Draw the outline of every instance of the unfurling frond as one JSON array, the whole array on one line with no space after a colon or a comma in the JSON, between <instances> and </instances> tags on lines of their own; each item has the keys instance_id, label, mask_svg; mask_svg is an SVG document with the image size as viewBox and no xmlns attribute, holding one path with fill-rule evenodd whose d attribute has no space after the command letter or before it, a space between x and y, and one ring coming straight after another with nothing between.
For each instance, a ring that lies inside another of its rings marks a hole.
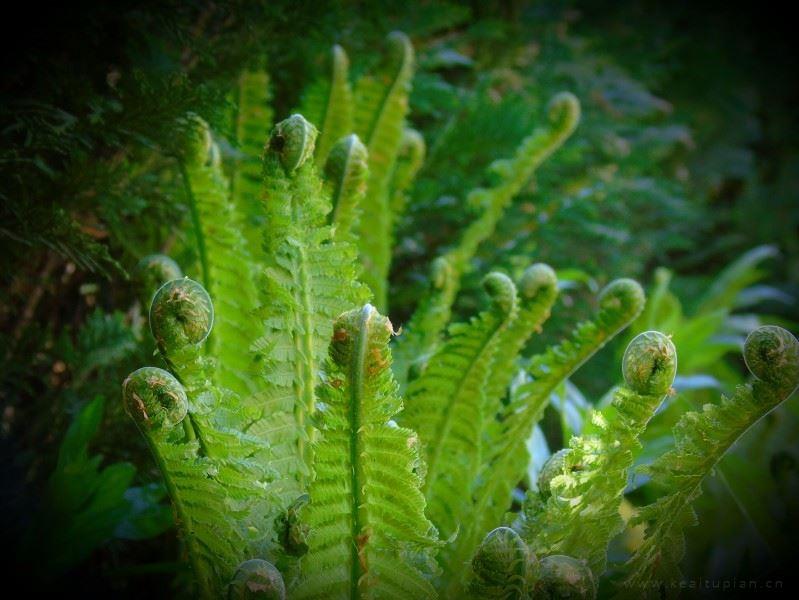
<instances>
[{"instance_id":1,"label":"unfurling frond","mask_svg":"<svg viewBox=\"0 0 799 600\"><path fill-rule=\"evenodd\" d=\"M359 283L356 250L348 241L335 238L328 222L330 203L316 174L312 158L316 131L301 115L293 115L276 126L268 143L264 161L264 209L266 217L263 244L265 249L264 304L256 311L261 324L261 337L253 346L262 366L262 389L255 398L250 433L268 441L272 447L274 466L282 475L280 482L285 511L305 490L311 473L311 445L314 433L311 417L316 409L316 388L322 363L326 355L335 317L364 302L366 290Z\"/></svg>"},{"instance_id":2,"label":"unfurling frond","mask_svg":"<svg viewBox=\"0 0 799 600\"><path fill-rule=\"evenodd\" d=\"M265 71L245 71L240 77L238 85L237 111L235 125L236 142L239 154L233 169L231 197L248 251L253 259L259 263L261 259L262 229L264 222L264 213L261 201L261 159L272 125L273 116L270 105L269 77Z\"/></svg>"},{"instance_id":3,"label":"unfurling frond","mask_svg":"<svg viewBox=\"0 0 799 600\"><path fill-rule=\"evenodd\" d=\"M324 171L325 177L325 183L330 192L333 208L330 219L335 228L335 238L342 239L350 236L357 223L360 212L359 205L365 194L368 174L368 152L356 134L352 134L339 140L333 147L328 156Z\"/></svg>"},{"instance_id":4,"label":"unfurling frond","mask_svg":"<svg viewBox=\"0 0 799 600\"><path fill-rule=\"evenodd\" d=\"M499 273L492 273L485 278L484 285L491 298L490 308L468 322L455 324L450 327L451 338L431 359L425 372L408 387L406 409L401 417L401 424L418 431L427 468L424 490L428 505L428 515L445 537L451 536L471 518L470 509L471 486L483 458L482 437L487 422L494 414L486 404L486 384L497 347L507 326L514 319L518 309L515 285L508 277Z\"/></svg>"},{"instance_id":5,"label":"unfurling frond","mask_svg":"<svg viewBox=\"0 0 799 600\"><path fill-rule=\"evenodd\" d=\"M719 403L705 405L701 412L692 411L684 414L674 428L675 447L644 468L654 484L666 490L666 494L653 503L640 509L632 522L647 524L645 540L622 569L625 575L617 590L620 596L640 598L675 597L682 577L679 565L684 555L685 540L683 530L698 521L691 505L701 493L703 480L710 474L724 455L750 427L791 395L799 383L799 342L791 333L777 326L764 326L752 332L745 342L744 355L747 366L756 378L753 383L739 386L731 397L723 397Z\"/></svg>"},{"instance_id":6,"label":"unfurling frond","mask_svg":"<svg viewBox=\"0 0 799 600\"><path fill-rule=\"evenodd\" d=\"M210 342L219 361L219 367L216 374L218 384L241 395L247 395L255 389L255 368L249 348L255 339L255 332L251 326L252 312L256 305L255 266L240 229L229 194L229 186L222 169L218 148L213 141L207 124L198 117L191 115L186 118L188 133L186 138L181 166L187 195L190 202L201 265L203 285L216 300L216 325Z\"/></svg>"},{"instance_id":7,"label":"unfurling frond","mask_svg":"<svg viewBox=\"0 0 799 600\"><path fill-rule=\"evenodd\" d=\"M158 289L166 282L183 277L183 273L179 265L171 258L162 254L153 254L144 257L138 262L134 270L134 280L137 286L140 302L145 309L149 309L153 296Z\"/></svg>"},{"instance_id":8,"label":"unfurling frond","mask_svg":"<svg viewBox=\"0 0 799 600\"><path fill-rule=\"evenodd\" d=\"M403 328L406 332L398 339L395 353L397 364L395 370L398 380L403 387L408 378L408 374L418 357L430 354L440 341L440 335L449 320L452 305L459 290L461 277L471 266L471 261L479 245L492 234L505 210L513 199L527 183L541 164L545 160L566 141L576 128L580 115L579 102L573 95L565 92L555 96L550 103L547 125L534 130L531 135L524 139L512 159L499 160L492 164L491 169L501 180L493 187L473 190L466 201L481 211L481 215L466 228L456 246L444 255L449 274L448 285L442 286L432 285L409 321Z\"/></svg>"},{"instance_id":9,"label":"unfurling frond","mask_svg":"<svg viewBox=\"0 0 799 600\"><path fill-rule=\"evenodd\" d=\"M311 85L303 95L300 111L304 117L317 126L320 131L314 155L317 166L324 165L335 142L353 131L353 99L349 79L349 61L346 53L340 45L334 45L331 51L330 62L330 74Z\"/></svg>"},{"instance_id":10,"label":"unfurling frond","mask_svg":"<svg viewBox=\"0 0 799 600\"><path fill-rule=\"evenodd\" d=\"M398 426L391 420L403 407L390 368L389 338L393 334L391 323L371 306L367 305L360 309L348 312L336 319L324 383L320 387L320 409L317 417L321 436L315 450L315 478L310 487L310 503L305 510L305 522L310 526L309 551L301 563L303 575L293 595L298 598L385 598L426 600L437 597L430 580L434 563L430 552L438 544L435 529L425 516L420 474L421 463L418 453L418 439L413 431Z\"/></svg>"},{"instance_id":11,"label":"unfurling frond","mask_svg":"<svg viewBox=\"0 0 799 600\"><path fill-rule=\"evenodd\" d=\"M617 280L607 286L599 296L599 311L593 320L578 324L569 339L532 358L529 370L532 381L516 388L509 404L501 409L495 399L493 417L487 424L484 442L488 450L484 455L478 476L473 484L471 517L464 524L448 555L452 565L463 563L474 545L486 532L499 525L511 504L513 488L524 478L530 460L526 444L542 414L552 392L587 360L639 314L644 304L644 294L640 286L632 280ZM522 309L520 319L527 312L531 325L535 318L535 313L544 308L554 292L551 288L553 277L543 266L533 266L520 281L521 294L528 296L527 309ZM511 338L520 334L508 332L504 334L512 344L520 342ZM536 282L543 283L541 287L535 286ZM497 419L492 419L498 410Z\"/></svg>"},{"instance_id":12,"label":"unfurling frond","mask_svg":"<svg viewBox=\"0 0 799 600\"><path fill-rule=\"evenodd\" d=\"M526 504L522 535L538 555L564 554L587 561L595 576L599 577L605 570L607 547L610 540L624 528L619 509L636 449L640 447L638 439L654 412L669 392L677 369L676 351L669 338L658 332L645 332L636 337L628 346L624 359L625 384L615 392L612 406L616 413L612 419L600 412L594 412L591 418L597 433L572 438L567 452L559 462L560 472L553 477L549 474L549 494L544 502L536 498Z\"/></svg>"},{"instance_id":13,"label":"unfurling frond","mask_svg":"<svg viewBox=\"0 0 799 600\"><path fill-rule=\"evenodd\" d=\"M363 280L372 290L378 309L385 310L387 299L387 280L391 259L393 232L393 221L390 209L390 189L391 177L402 140L404 123L408 108L408 99L414 67L413 49L407 35L394 31L387 37L385 54L375 73L364 76L358 81L355 90L354 130L367 148L369 156L369 176L366 196L363 202L363 219L358 229L360 254L364 267Z\"/></svg>"}]
</instances>

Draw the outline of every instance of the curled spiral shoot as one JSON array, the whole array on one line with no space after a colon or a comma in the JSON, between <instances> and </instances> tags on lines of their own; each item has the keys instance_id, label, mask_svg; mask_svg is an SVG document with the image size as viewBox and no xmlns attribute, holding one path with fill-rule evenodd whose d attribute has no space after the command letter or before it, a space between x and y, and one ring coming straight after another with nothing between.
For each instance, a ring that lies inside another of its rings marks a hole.
<instances>
[{"instance_id":1,"label":"curled spiral shoot","mask_svg":"<svg viewBox=\"0 0 799 600\"><path fill-rule=\"evenodd\" d=\"M589 600L596 597L596 587L591 570L585 561L579 560L569 556L561 555L551 555L541 559L539 577L535 590L534 597L544 600Z\"/></svg>"},{"instance_id":2,"label":"curled spiral shoot","mask_svg":"<svg viewBox=\"0 0 799 600\"><path fill-rule=\"evenodd\" d=\"M535 557L521 538L513 529L506 527L498 527L487 534L477 549L471 561L472 575L470 590L475 597L484 598L525 598L535 582L537 574L537 562Z\"/></svg>"},{"instance_id":3,"label":"curled spiral shoot","mask_svg":"<svg viewBox=\"0 0 799 600\"><path fill-rule=\"evenodd\" d=\"M150 310L150 323L152 334L162 352L168 354L188 346L196 346L203 342L211 332L214 320L214 311L211 299L204 287L194 280L183 278L167 282L156 292Z\"/></svg>"},{"instance_id":4,"label":"curled spiral shoot","mask_svg":"<svg viewBox=\"0 0 799 600\"><path fill-rule=\"evenodd\" d=\"M286 600L286 590L283 578L277 568L266 560L258 559L250 559L240 564L233 578L228 586L227 600Z\"/></svg>"},{"instance_id":5,"label":"curled spiral shoot","mask_svg":"<svg viewBox=\"0 0 799 600\"><path fill-rule=\"evenodd\" d=\"M622 312L634 314L640 312L645 303L645 294L643 289L637 281L626 278L622 278L613 281L606 286L600 293L598 298L600 310L621 310Z\"/></svg>"},{"instance_id":6,"label":"curled spiral shoot","mask_svg":"<svg viewBox=\"0 0 799 600\"><path fill-rule=\"evenodd\" d=\"M178 380L170 373L162 369L154 367L143 367L130 374L123 382L123 401L126 412L143 431L158 431L162 429L170 429L181 422L186 416L188 408L188 402L185 390Z\"/></svg>"},{"instance_id":7,"label":"curled spiral shoot","mask_svg":"<svg viewBox=\"0 0 799 600\"><path fill-rule=\"evenodd\" d=\"M180 138L180 154L182 159L188 162L199 163L203 163L207 161L213 145L212 137L209 125L197 114L189 112L178 120L178 127L184 133Z\"/></svg>"},{"instance_id":8,"label":"curled spiral shoot","mask_svg":"<svg viewBox=\"0 0 799 600\"><path fill-rule=\"evenodd\" d=\"M539 474L538 481L539 492L543 498L548 498L551 493L550 485L553 478L562 473L568 456L571 451L569 448L563 448L550 456L544 464Z\"/></svg>"},{"instance_id":9,"label":"curled spiral shoot","mask_svg":"<svg viewBox=\"0 0 799 600\"><path fill-rule=\"evenodd\" d=\"M662 395L668 392L674 380L677 369L677 354L674 345L668 336L656 331L649 331L638 334L630 343L623 356L622 367L623 376L627 384L638 393L648 395Z\"/></svg>"},{"instance_id":10,"label":"curled spiral shoot","mask_svg":"<svg viewBox=\"0 0 799 600\"><path fill-rule=\"evenodd\" d=\"M516 304L517 296L516 286L509 277L499 272L492 272L484 277L482 284L486 292L490 297L493 305L500 309L504 313L510 312Z\"/></svg>"},{"instance_id":11,"label":"curled spiral shoot","mask_svg":"<svg viewBox=\"0 0 799 600\"><path fill-rule=\"evenodd\" d=\"M760 380L784 390L792 391L799 381L799 341L788 331L778 326L769 325L760 327L749 334L744 345L744 357L747 367L753 375Z\"/></svg>"},{"instance_id":12,"label":"curled spiral shoot","mask_svg":"<svg viewBox=\"0 0 799 600\"><path fill-rule=\"evenodd\" d=\"M318 133L315 127L299 114L294 114L275 125L267 145L267 151L276 153L281 164L287 173L291 173L300 167L313 156L316 138Z\"/></svg>"},{"instance_id":13,"label":"curled spiral shoot","mask_svg":"<svg viewBox=\"0 0 799 600\"><path fill-rule=\"evenodd\" d=\"M136 280L139 289L140 299L145 308L149 306L156 291L166 282L183 277L183 273L179 265L171 258L163 254L152 254L146 256L139 260L134 270Z\"/></svg>"},{"instance_id":14,"label":"curled spiral shoot","mask_svg":"<svg viewBox=\"0 0 799 600\"><path fill-rule=\"evenodd\" d=\"M576 127L580 119L581 113L579 100L570 92L560 92L551 99L548 106L548 119L557 129L566 132L568 136Z\"/></svg>"},{"instance_id":15,"label":"curled spiral shoot","mask_svg":"<svg viewBox=\"0 0 799 600\"><path fill-rule=\"evenodd\" d=\"M557 288L557 277L555 272L549 265L542 263L536 263L526 268L518 283L518 290L523 299L531 299L536 297L539 291L544 288Z\"/></svg>"}]
</instances>

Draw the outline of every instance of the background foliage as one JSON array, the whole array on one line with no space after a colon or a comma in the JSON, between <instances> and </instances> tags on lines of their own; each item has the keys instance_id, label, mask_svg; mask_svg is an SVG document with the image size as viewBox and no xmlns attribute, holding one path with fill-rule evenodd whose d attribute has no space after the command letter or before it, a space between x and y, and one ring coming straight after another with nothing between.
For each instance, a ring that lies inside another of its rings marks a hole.
<instances>
[{"instance_id":1,"label":"background foliage","mask_svg":"<svg viewBox=\"0 0 799 600\"><path fill-rule=\"evenodd\" d=\"M17 562L56 582L67 573L83 575L81 585L127 593L181 589L177 545L164 492L138 436L131 436L119 402L119 380L143 363L155 348L142 330L142 307L131 279L134 264L155 250L170 253L182 265L196 267L193 245L184 241L189 209L176 169L174 119L192 110L230 141L221 147L224 157L236 156L230 91L242 70L268 63L276 116L285 116L300 103L300 92L325 69L330 44L347 48L355 75L372 66L375 48L390 30L407 31L418 51L409 120L424 136L429 153L410 195L392 268L391 320L403 323L426 284L428 259L455 242L457 233L474 215L459 193L482 183L482 172L496 156L510 155L554 92L566 89L580 97L584 118L574 136L514 203L490 244L484 244L458 301L459 318L475 312L482 299L479 282L491 264L517 277L531 255L557 269L568 311L555 311L554 325L536 342L536 350L566 327L556 316L568 312L570 323L589 312L589 300L610 278L629 276L645 282L651 301L629 335L655 327L672 334L681 359L677 388L684 393L659 413L645 435L649 453L666 451L673 443L670 428L688 407L697 408L744 378L738 350L746 331L761 319L797 330L799 292L799 148L795 110L798 87L787 66L797 57L780 24L750 8L745 12L710 5L697 11L680 4L571 2L444 3L252 2L85 3L40 12L27 8L33 28L6 19L2 32L3 83L0 84L0 423L2 529L18 544ZM736 572L763 576L779 566L790 546L787 527L796 521L799 454L795 450L799 409L794 398L761 422L740 447L723 461L697 506L703 527L691 532L688 576L720 577ZM543 459L581 426L588 407L608 401L624 340L605 349L559 392L534 440ZM632 481L629 499L640 505L654 498L645 481ZM631 529L616 544L619 559L641 533ZM63 554L64 536L80 539L85 546Z\"/></svg>"}]
</instances>

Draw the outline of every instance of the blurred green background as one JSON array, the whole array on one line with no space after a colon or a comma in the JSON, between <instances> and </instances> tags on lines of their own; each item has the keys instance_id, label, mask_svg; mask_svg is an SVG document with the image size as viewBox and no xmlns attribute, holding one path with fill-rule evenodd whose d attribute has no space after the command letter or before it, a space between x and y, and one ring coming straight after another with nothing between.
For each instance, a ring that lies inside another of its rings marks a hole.
<instances>
[{"instance_id":1,"label":"blurred green background","mask_svg":"<svg viewBox=\"0 0 799 600\"><path fill-rule=\"evenodd\" d=\"M174 119L190 109L204 117L223 138L231 132L232 90L242 69L269 65L275 114L281 119L297 105L303 88L323 73L327 51L334 42L347 48L355 75L369 68L386 33L399 28L413 40L418 59L409 120L427 141L428 153L400 227L392 274L392 321L407 320L426 283L429 261L457 239L457 233L476 213L464 203L466 191L485 182L485 169L493 159L509 155L536 122L551 95L565 89L579 96L584 115L576 134L544 166L481 249L456 306L463 319L482 302L478 282L491 267L517 274L533 259L555 267L564 288L550 324L529 350L541 349L590 311L590 298L610 278L637 277L650 293L646 311L622 340L600 353L559 391L533 441L541 461L580 428L588 407L601 404L619 377L619 351L638 330L659 329L673 336L680 357L677 394L648 428L642 463L669 447L671 426L685 409L716 399L745 378L739 349L747 332L762 322L799 330L799 89L796 73L797 48L787 19L759 6L735 6L728 3L546 2L158 2L73 3L59 7L21 7L21 17L3 20L0 110L0 519L16 571L93 592L174 596L181 588L179 545L156 471L121 408L118 384L131 369L147 362L153 351L129 273L141 256L163 250L188 267L197 259L184 237L188 209L169 158ZM720 466L697 506L702 526L690 530L685 570L688 577L765 577L790 563L791 531L799 515L799 407L795 396L757 425ZM635 505L654 498L645 481L632 480L628 497ZM612 559L622 559L641 532L629 531L615 544Z\"/></svg>"}]
</instances>

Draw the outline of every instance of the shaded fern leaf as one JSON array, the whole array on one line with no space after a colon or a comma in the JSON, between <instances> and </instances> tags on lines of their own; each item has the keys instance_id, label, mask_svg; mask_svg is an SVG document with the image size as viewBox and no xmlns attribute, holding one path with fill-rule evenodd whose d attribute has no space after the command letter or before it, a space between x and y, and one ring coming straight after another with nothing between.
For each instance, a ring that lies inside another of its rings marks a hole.
<instances>
[{"instance_id":1,"label":"shaded fern leaf","mask_svg":"<svg viewBox=\"0 0 799 600\"><path fill-rule=\"evenodd\" d=\"M418 432L427 468L424 489L428 504L428 515L445 537L452 536L469 517L471 483L476 475L482 456L481 442L486 420L491 417L486 403L485 386L497 346L505 329L515 316L517 309L516 291L512 281L503 274L493 273L486 277L484 284L492 299L491 307L467 323L455 324L450 328L451 339L432 357L426 371L409 386L405 411L401 417L401 423Z\"/></svg>"},{"instance_id":2,"label":"shaded fern leaf","mask_svg":"<svg viewBox=\"0 0 799 600\"><path fill-rule=\"evenodd\" d=\"M367 304L361 309L348 312L336 320L324 384L320 388L320 439L315 448L315 478L310 488L311 501L304 516L311 529L308 554L302 561L302 578L294 594L298 598L435 598L436 594L430 582L434 564L431 551L437 544L436 530L424 515L424 499L420 489L418 442L414 431L396 426L390 419L400 411L402 405L391 373L388 341L392 333L391 323Z\"/></svg>"},{"instance_id":3,"label":"shaded fern leaf","mask_svg":"<svg viewBox=\"0 0 799 600\"><path fill-rule=\"evenodd\" d=\"M232 180L231 195L247 248L252 257L261 260L262 230L264 222L264 213L260 198L261 192L261 157L272 126L273 115L270 107L269 76L265 71L245 71L240 77L238 85L238 96L236 122L236 141L240 155L235 164Z\"/></svg>"},{"instance_id":4,"label":"shaded fern leaf","mask_svg":"<svg viewBox=\"0 0 799 600\"><path fill-rule=\"evenodd\" d=\"M349 81L349 59L341 46L335 44L331 50L330 65L330 75L315 82L307 89L303 95L299 112L309 121L317 126L320 132L317 140L314 154L317 167L324 165L335 142L353 131L353 96Z\"/></svg>"},{"instance_id":5,"label":"shaded fern leaf","mask_svg":"<svg viewBox=\"0 0 799 600\"><path fill-rule=\"evenodd\" d=\"M670 340L660 332L645 332L636 337L629 345L624 358L624 372L626 383L615 392L612 404L615 414L611 420L601 412L592 412L591 419L597 433L572 438L557 472L549 481L549 495L544 505L535 500L526 505L521 534L533 551L541 555L562 554L586 560L597 579L605 570L607 547L611 539L623 529L623 523L619 509L635 453L641 446L638 439L654 412L668 393L676 374L677 362L676 352Z\"/></svg>"},{"instance_id":6,"label":"shaded fern leaf","mask_svg":"<svg viewBox=\"0 0 799 600\"><path fill-rule=\"evenodd\" d=\"M649 598L675 597L682 577L680 565L685 549L684 529L698 523L692 504L702 492L702 483L726 453L749 428L791 395L799 383L799 342L786 330L773 326L766 326L754 331L747 339L744 350L747 365L757 379L751 384L738 386L731 397L722 397L718 404L705 404L701 412L692 411L684 414L674 428L675 447L641 470L652 476L651 482L666 490L666 494L650 505L642 507L632 520L633 524L647 524L645 539L623 568L624 576L617 588L617 594L622 597Z\"/></svg>"},{"instance_id":7,"label":"shaded fern leaf","mask_svg":"<svg viewBox=\"0 0 799 600\"><path fill-rule=\"evenodd\" d=\"M198 117L189 114L184 124L187 134L182 155L181 168L190 204L201 265L203 286L215 299L215 313L216 323L211 340L214 356L218 359L217 384L244 396L249 395L256 388L254 361L249 349L257 337L251 324L252 314L256 304L256 290L254 282L254 266L248 249L237 225L234 207L230 199L228 181L223 174L218 147L213 143L208 125Z\"/></svg>"},{"instance_id":8,"label":"shaded fern leaf","mask_svg":"<svg viewBox=\"0 0 799 600\"><path fill-rule=\"evenodd\" d=\"M495 161L490 168L501 181L490 188L481 188L471 191L466 202L481 211L480 216L467 227L457 244L442 257L445 262L436 264L431 278L435 281L404 328L405 333L397 339L395 354L395 374L402 387L408 379L408 373L418 359L431 353L440 341L440 335L451 317L451 307L460 288L460 277L470 268L472 259L479 245L493 233L505 209L527 183L541 164L568 139L576 127L580 116L579 102L572 94L562 93L555 96L549 104L548 125L537 128L521 143L513 158ZM442 264L446 265L445 285L440 284Z\"/></svg>"},{"instance_id":9,"label":"shaded fern leaf","mask_svg":"<svg viewBox=\"0 0 799 600\"><path fill-rule=\"evenodd\" d=\"M363 142L369 152L369 176L366 196L363 201L364 217L358 229L361 259L364 265L363 279L373 292L377 307L384 311L387 303L387 280L391 259L391 241L393 237L393 217L390 207L390 180L401 144L414 65L413 49L407 35L394 31L387 38L387 49L376 73L362 77L356 84L355 94L354 130Z\"/></svg>"},{"instance_id":10,"label":"shaded fern leaf","mask_svg":"<svg viewBox=\"0 0 799 600\"><path fill-rule=\"evenodd\" d=\"M397 157L392 174L390 184L390 209L394 223L404 215L407 200L407 193L424 161L426 152L426 147L424 139L418 131L410 128L404 128Z\"/></svg>"},{"instance_id":11,"label":"shaded fern leaf","mask_svg":"<svg viewBox=\"0 0 799 600\"><path fill-rule=\"evenodd\" d=\"M303 493L311 471L311 444L314 429L311 420L316 404L316 387L322 362L326 354L335 318L346 310L363 303L367 290L359 283L356 250L351 243L333 239L332 229L327 223L330 204L315 173L312 156L316 131L302 116L295 115L278 124L272 134L264 159L264 206L267 218L264 233L266 264L263 281L265 303L258 310L262 335L252 347L261 359L264 389L256 396L260 414L254 415L250 432L270 442L273 450L273 466L280 473L285 507Z\"/></svg>"}]
</instances>

